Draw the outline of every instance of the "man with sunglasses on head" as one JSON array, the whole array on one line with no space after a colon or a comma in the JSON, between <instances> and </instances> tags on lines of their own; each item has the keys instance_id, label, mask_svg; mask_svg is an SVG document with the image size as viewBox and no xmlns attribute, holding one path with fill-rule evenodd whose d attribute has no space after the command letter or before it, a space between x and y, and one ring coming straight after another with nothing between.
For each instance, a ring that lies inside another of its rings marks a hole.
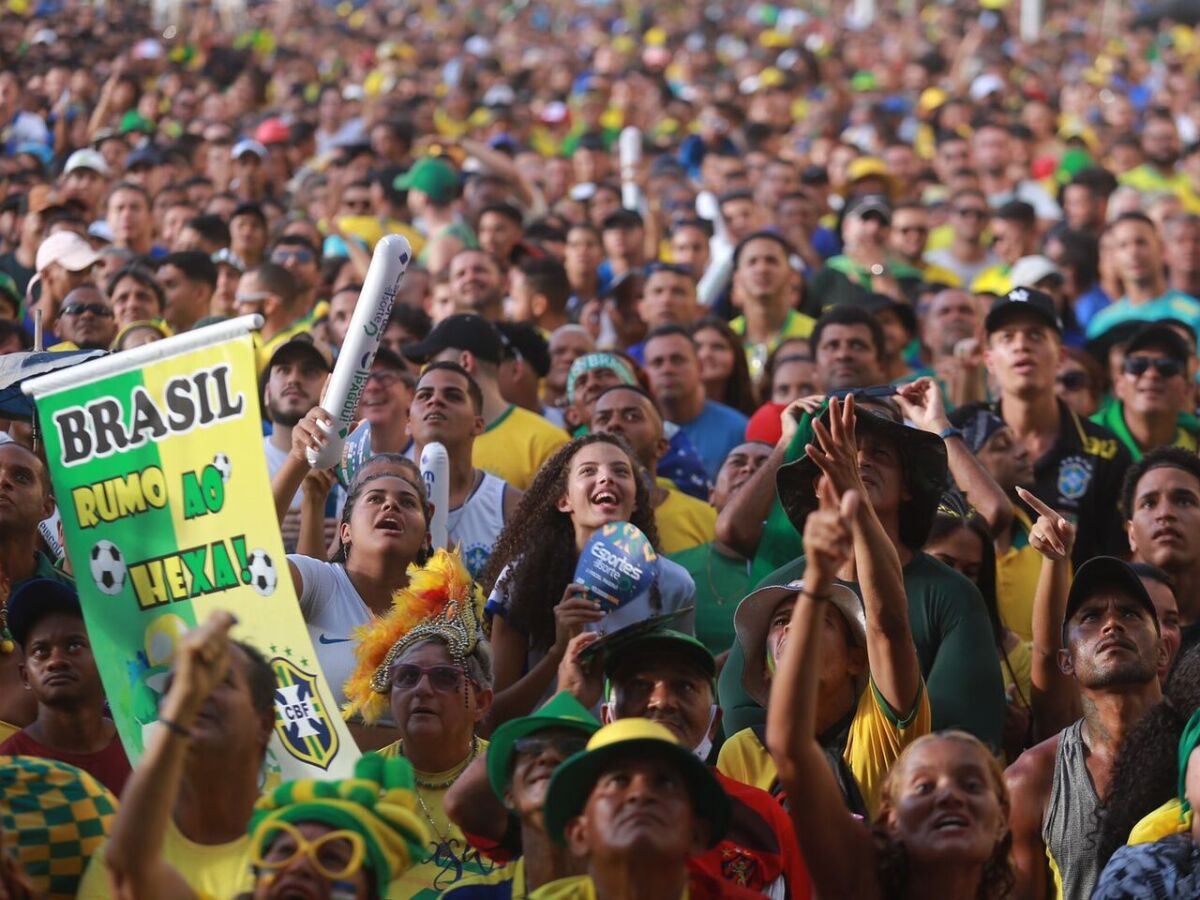
<instances>
[{"instance_id":1,"label":"man with sunglasses on head","mask_svg":"<svg viewBox=\"0 0 1200 900\"><path fill-rule=\"evenodd\" d=\"M1152 324L1141 329L1127 342L1121 373L1113 387L1115 401L1092 417L1092 421L1104 426L1114 433L1136 462L1148 451L1159 447L1174 446L1196 452L1200 435L1200 423L1189 411L1194 396L1188 377L1189 346L1175 329L1165 324Z\"/></svg>"},{"instance_id":2,"label":"man with sunglasses on head","mask_svg":"<svg viewBox=\"0 0 1200 900\"><path fill-rule=\"evenodd\" d=\"M264 322L257 335L256 344L259 372L263 371L276 349L299 334L311 332L311 324L305 317L308 311L296 280L286 268L273 262L266 262L246 271L239 279L234 299L234 311L236 315L257 313L263 316Z\"/></svg>"},{"instance_id":3,"label":"man with sunglasses on head","mask_svg":"<svg viewBox=\"0 0 1200 900\"><path fill-rule=\"evenodd\" d=\"M296 234L288 234L277 239L269 251L269 261L286 268L295 280L300 299L299 304L304 310L312 310L319 298L317 294L321 284L321 255L317 248L304 236Z\"/></svg>"},{"instance_id":4,"label":"man with sunglasses on head","mask_svg":"<svg viewBox=\"0 0 1200 900\"><path fill-rule=\"evenodd\" d=\"M96 285L86 283L68 293L60 310L56 328L63 342L50 349L57 350L66 350L74 347L82 350L93 349L108 350L118 331L111 302Z\"/></svg>"}]
</instances>

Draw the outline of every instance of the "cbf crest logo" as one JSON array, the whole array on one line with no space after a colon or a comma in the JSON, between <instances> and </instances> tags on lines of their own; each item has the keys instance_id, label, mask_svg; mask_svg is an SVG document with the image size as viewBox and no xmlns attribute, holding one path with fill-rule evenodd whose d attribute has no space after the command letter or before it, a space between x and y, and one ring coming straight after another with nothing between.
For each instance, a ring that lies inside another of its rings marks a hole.
<instances>
[{"instance_id":1,"label":"cbf crest logo","mask_svg":"<svg viewBox=\"0 0 1200 900\"><path fill-rule=\"evenodd\" d=\"M1060 463L1057 486L1058 492L1063 499L1076 502L1086 494L1093 476L1093 463L1085 457L1079 456L1073 456L1065 459Z\"/></svg>"},{"instance_id":2,"label":"cbf crest logo","mask_svg":"<svg viewBox=\"0 0 1200 900\"><path fill-rule=\"evenodd\" d=\"M275 657L270 661L278 682L275 697L276 720L275 729L285 750L293 757L305 763L327 770L339 750L339 736L331 720L329 709L319 693L317 676L302 670L285 657Z\"/></svg>"}]
</instances>

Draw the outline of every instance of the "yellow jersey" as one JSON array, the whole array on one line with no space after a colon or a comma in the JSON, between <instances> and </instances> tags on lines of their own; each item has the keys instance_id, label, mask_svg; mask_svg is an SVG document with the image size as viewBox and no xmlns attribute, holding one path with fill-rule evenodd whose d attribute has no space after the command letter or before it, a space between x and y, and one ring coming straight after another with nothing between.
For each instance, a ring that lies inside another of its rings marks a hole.
<instances>
[{"instance_id":1,"label":"yellow jersey","mask_svg":"<svg viewBox=\"0 0 1200 900\"><path fill-rule=\"evenodd\" d=\"M538 415L513 404L474 441L472 461L474 466L489 472L523 491L528 489L541 465L560 447L568 442L569 438L565 432Z\"/></svg>"},{"instance_id":2,"label":"yellow jersey","mask_svg":"<svg viewBox=\"0 0 1200 900\"><path fill-rule=\"evenodd\" d=\"M713 541L715 537L716 510L711 505L680 491L667 479L659 477L657 481L658 486L667 489L667 498L654 511L661 547L661 552L668 555Z\"/></svg>"}]
</instances>

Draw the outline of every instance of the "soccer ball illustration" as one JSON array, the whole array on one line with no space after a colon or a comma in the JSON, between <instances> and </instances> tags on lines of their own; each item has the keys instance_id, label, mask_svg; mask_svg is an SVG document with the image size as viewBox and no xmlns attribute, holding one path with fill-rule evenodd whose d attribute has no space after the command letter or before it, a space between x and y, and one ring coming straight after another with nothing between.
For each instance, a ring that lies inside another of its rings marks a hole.
<instances>
[{"instance_id":1,"label":"soccer ball illustration","mask_svg":"<svg viewBox=\"0 0 1200 900\"><path fill-rule=\"evenodd\" d=\"M269 596L274 592L278 578L274 563L269 555L263 549L255 549L248 555L247 566L250 576L250 584L256 592L263 596Z\"/></svg>"},{"instance_id":2,"label":"soccer ball illustration","mask_svg":"<svg viewBox=\"0 0 1200 900\"><path fill-rule=\"evenodd\" d=\"M221 453L217 453L214 458L212 464L220 473L223 483L227 484L230 480L232 473L232 464L227 454Z\"/></svg>"},{"instance_id":3,"label":"soccer ball illustration","mask_svg":"<svg viewBox=\"0 0 1200 900\"><path fill-rule=\"evenodd\" d=\"M92 548L89 561L90 571L97 589L108 595L117 595L124 589L127 571L125 562L119 547L107 540L100 540Z\"/></svg>"}]
</instances>

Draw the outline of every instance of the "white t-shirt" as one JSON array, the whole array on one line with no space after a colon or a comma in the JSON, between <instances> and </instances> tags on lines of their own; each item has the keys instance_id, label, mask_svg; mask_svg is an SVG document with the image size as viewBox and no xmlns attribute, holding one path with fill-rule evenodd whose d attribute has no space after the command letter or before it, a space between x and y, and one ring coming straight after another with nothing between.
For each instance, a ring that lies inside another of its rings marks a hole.
<instances>
[{"instance_id":1,"label":"white t-shirt","mask_svg":"<svg viewBox=\"0 0 1200 900\"><path fill-rule=\"evenodd\" d=\"M448 511L447 521L448 535L451 543L458 546L463 560L473 578L478 578L485 568L505 523L504 512L504 499L508 484L503 479L484 471L482 480L460 507Z\"/></svg>"},{"instance_id":2,"label":"white t-shirt","mask_svg":"<svg viewBox=\"0 0 1200 900\"><path fill-rule=\"evenodd\" d=\"M288 555L288 559L299 571L303 584L299 602L318 659L339 709L345 701L343 686L353 672L355 665L353 630L372 621L373 615L350 581L342 564L325 562L301 555Z\"/></svg>"}]
</instances>

